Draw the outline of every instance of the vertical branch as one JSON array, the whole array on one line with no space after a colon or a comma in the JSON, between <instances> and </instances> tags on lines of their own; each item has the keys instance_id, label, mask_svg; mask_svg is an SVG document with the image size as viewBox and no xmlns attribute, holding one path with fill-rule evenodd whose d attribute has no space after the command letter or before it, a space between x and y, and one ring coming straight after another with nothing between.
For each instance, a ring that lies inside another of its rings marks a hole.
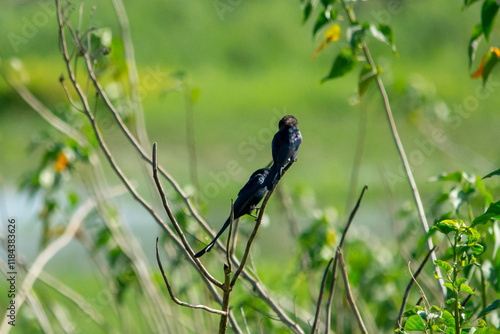
<instances>
[{"instance_id":1,"label":"vertical branch","mask_svg":"<svg viewBox=\"0 0 500 334\"><path fill-rule=\"evenodd\" d=\"M357 308L351 291L346 269L343 257L341 248L339 246L337 250L337 254L339 257L340 261L339 261L344 282L345 286L346 292L347 297L353 311L359 327L361 331L363 334L367 334L368 332L366 328L359 312Z\"/></svg>"},{"instance_id":2,"label":"vertical branch","mask_svg":"<svg viewBox=\"0 0 500 334\"><path fill-rule=\"evenodd\" d=\"M326 285L326 282L330 266L331 266L333 259L332 257L329 262L324 272L320 288L320 290L317 303L315 316L313 324L311 331L311 334L315 334L317 331L319 316L321 309L321 304L323 297L324 290Z\"/></svg>"},{"instance_id":3,"label":"vertical branch","mask_svg":"<svg viewBox=\"0 0 500 334\"><path fill-rule=\"evenodd\" d=\"M325 325L326 329L326 333L328 333L330 329L331 319L331 310L333 297L335 286L337 274L338 262L338 253L336 253L334 262L332 270L332 280L330 284L330 290L327 302L326 316ZM360 206L363 197L365 192L369 188L366 184L363 188L361 193L355 206L352 210L345 228L338 246L339 249L341 249L345 240L345 237L349 228L350 227L355 216Z\"/></svg>"}]
</instances>

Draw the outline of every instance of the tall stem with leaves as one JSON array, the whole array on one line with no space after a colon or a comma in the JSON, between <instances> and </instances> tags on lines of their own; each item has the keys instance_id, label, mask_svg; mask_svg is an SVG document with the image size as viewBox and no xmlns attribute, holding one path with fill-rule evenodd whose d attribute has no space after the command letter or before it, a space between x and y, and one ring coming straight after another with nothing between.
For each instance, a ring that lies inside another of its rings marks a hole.
<instances>
[{"instance_id":1,"label":"tall stem with leaves","mask_svg":"<svg viewBox=\"0 0 500 334\"><path fill-rule=\"evenodd\" d=\"M338 15L338 12L334 5L339 2L342 10L346 13L349 24L347 35L349 46L342 49L335 59L329 74L322 79L323 82L346 75L358 66L358 52L364 57L365 64L360 72L359 83L359 98L361 99L371 83L376 82L394 141L416 205L418 216L425 234L429 233L429 225L416 183L393 117L390 102L381 77L381 69L376 66L365 39L369 32L376 39L388 44L396 54L396 49L392 29L387 25L383 24L375 25L367 22L363 23L358 22L350 2L342 0L338 1L320 1L324 8L320 14L313 29L314 34L328 24L334 24L325 32L325 39L316 50L314 58L331 42L339 40L341 33L341 27L335 22ZM313 1L305 1L304 8L304 20L308 18L313 9ZM426 241L429 251L433 248L432 240L428 237ZM444 282L440 281L441 290L444 298L447 292L442 287ZM437 260L436 255L432 253L432 259ZM439 267L435 266L436 271L439 271Z\"/></svg>"}]
</instances>

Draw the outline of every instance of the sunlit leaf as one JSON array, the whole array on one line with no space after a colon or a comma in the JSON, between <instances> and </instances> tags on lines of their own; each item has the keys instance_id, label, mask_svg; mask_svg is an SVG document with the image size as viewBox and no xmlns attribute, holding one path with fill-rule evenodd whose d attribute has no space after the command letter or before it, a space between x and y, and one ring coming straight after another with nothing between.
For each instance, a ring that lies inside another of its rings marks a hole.
<instances>
[{"instance_id":1,"label":"sunlit leaf","mask_svg":"<svg viewBox=\"0 0 500 334\"><path fill-rule=\"evenodd\" d=\"M330 73L324 78L323 78L321 82L324 82L331 79L343 76L350 72L357 66L358 62L356 56L350 48L343 48L339 53L333 63Z\"/></svg>"},{"instance_id":2,"label":"sunlit leaf","mask_svg":"<svg viewBox=\"0 0 500 334\"><path fill-rule=\"evenodd\" d=\"M483 253L484 252L484 248L483 246L479 244L476 244L470 247L472 252L473 252L473 254L477 256Z\"/></svg>"},{"instance_id":3,"label":"sunlit leaf","mask_svg":"<svg viewBox=\"0 0 500 334\"><path fill-rule=\"evenodd\" d=\"M452 220L445 220L438 222L431 228L438 231L444 234L447 234L451 232L455 232L458 231L458 226L456 222Z\"/></svg>"},{"instance_id":4,"label":"sunlit leaf","mask_svg":"<svg viewBox=\"0 0 500 334\"><path fill-rule=\"evenodd\" d=\"M468 294L475 295L477 294L472 290L472 288L466 284L461 284L460 287L460 291Z\"/></svg>"},{"instance_id":5,"label":"sunlit leaf","mask_svg":"<svg viewBox=\"0 0 500 334\"><path fill-rule=\"evenodd\" d=\"M481 12L481 20L482 28L486 40L489 41L489 37L494 24L495 18L499 8L500 7L496 0L486 0L483 4Z\"/></svg>"},{"instance_id":6,"label":"sunlit leaf","mask_svg":"<svg viewBox=\"0 0 500 334\"><path fill-rule=\"evenodd\" d=\"M448 282L447 282L442 285L451 291L454 292L455 290L455 288L452 283Z\"/></svg>"},{"instance_id":7,"label":"sunlit leaf","mask_svg":"<svg viewBox=\"0 0 500 334\"><path fill-rule=\"evenodd\" d=\"M435 260L434 263L446 271L449 272L452 270L452 267L448 262L440 260Z\"/></svg>"},{"instance_id":8,"label":"sunlit leaf","mask_svg":"<svg viewBox=\"0 0 500 334\"><path fill-rule=\"evenodd\" d=\"M483 33L482 25L478 24L473 28L472 33L471 39L470 39L468 48L469 64L469 68L471 67L475 57L476 51Z\"/></svg>"},{"instance_id":9,"label":"sunlit leaf","mask_svg":"<svg viewBox=\"0 0 500 334\"><path fill-rule=\"evenodd\" d=\"M453 316L449 311L445 310L444 309L442 316L442 318L447 325L453 328L454 328L455 320Z\"/></svg>"},{"instance_id":10,"label":"sunlit leaf","mask_svg":"<svg viewBox=\"0 0 500 334\"><path fill-rule=\"evenodd\" d=\"M418 315L411 315L407 320L404 329L407 331L423 331L425 328L426 324L422 318Z\"/></svg>"}]
</instances>

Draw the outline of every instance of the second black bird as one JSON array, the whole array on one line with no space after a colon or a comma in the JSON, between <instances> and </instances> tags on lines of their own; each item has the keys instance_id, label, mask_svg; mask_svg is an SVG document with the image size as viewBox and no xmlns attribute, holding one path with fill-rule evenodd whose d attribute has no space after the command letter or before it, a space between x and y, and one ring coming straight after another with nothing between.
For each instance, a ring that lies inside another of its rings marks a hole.
<instances>
[{"instance_id":1,"label":"second black bird","mask_svg":"<svg viewBox=\"0 0 500 334\"><path fill-rule=\"evenodd\" d=\"M267 185L268 185L267 178L269 175L270 170L267 168L263 168L254 172L250 177L248 181L239 192L236 200L233 205L233 215L235 220L246 214L252 215L252 212L257 208L257 204L262 200L268 190ZM230 223L230 216L215 237L207 246L195 255L196 259L209 252L215 244L217 240L228 227Z\"/></svg>"},{"instance_id":2,"label":"second black bird","mask_svg":"<svg viewBox=\"0 0 500 334\"><path fill-rule=\"evenodd\" d=\"M303 140L300 132L297 127L298 123L297 119L291 115L286 115L279 121L279 129L272 141L272 150L273 164L270 171L271 179L271 185L274 186L274 183L281 178L283 171L287 164L296 160L298 149Z\"/></svg>"}]
</instances>

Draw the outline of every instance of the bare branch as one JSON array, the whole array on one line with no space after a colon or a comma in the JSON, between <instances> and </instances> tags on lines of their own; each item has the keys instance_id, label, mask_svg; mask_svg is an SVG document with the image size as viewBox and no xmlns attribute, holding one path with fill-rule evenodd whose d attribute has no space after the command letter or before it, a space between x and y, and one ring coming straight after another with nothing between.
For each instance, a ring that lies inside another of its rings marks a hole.
<instances>
[{"instance_id":1,"label":"bare branch","mask_svg":"<svg viewBox=\"0 0 500 334\"><path fill-rule=\"evenodd\" d=\"M363 321L357 308L351 291L347 273L342 253L342 249L338 246L337 253L339 257L339 261L343 278L345 284L345 288L347 297L359 326L360 329L363 334L367 334L368 333L365 326Z\"/></svg>"},{"instance_id":2,"label":"bare branch","mask_svg":"<svg viewBox=\"0 0 500 334\"><path fill-rule=\"evenodd\" d=\"M324 290L326 285L327 276L328 276L329 269L333 261L333 258L331 258L324 272L320 288L320 292L319 294L317 303L315 316L313 324L311 331L312 334L314 334L317 332L317 328L319 321L319 315L321 310L321 306L323 297Z\"/></svg>"},{"instance_id":3,"label":"bare branch","mask_svg":"<svg viewBox=\"0 0 500 334\"><path fill-rule=\"evenodd\" d=\"M405 291L399 314L397 320L397 325L400 330L402 329L402 316L404 312L409 294L412 286L418 276L429 259L431 255L437 248L437 246L434 246L427 254L426 256L415 273L410 280Z\"/></svg>"},{"instance_id":4,"label":"bare branch","mask_svg":"<svg viewBox=\"0 0 500 334\"><path fill-rule=\"evenodd\" d=\"M188 254L191 259L196 265L204 276L211 282L215 285L222 289L223 283L214 278L206 269L200 261L199 259L194 257L194 253L177 221L169 205L162 186L159 180L158 176L157 153L157 145L156 141L153 145L153 177L162 201L163 206L177 233L181 241L184 248Z\"/></svg>"},{"instance_id":5,"label":"bare branch","mask_svg":"<svg viewBox=\"0 0 500 334\"><path fill-rule=\"evenodd\" d=\"M161 272L168 291L171 298L175 303L181 306L187 307L195 309L201 309L211 313L219 314L220 315L227 316L227 313L223 311L210 308L210 307L203 305L197 305L184 302L180 301L174 294L163 269L159 255L158 246L158 238L156 238L156 256L157 262Z\"/></svg>"},{"instance_id":6,"label":"bare branch","mask_svg":"<svg viewBox=\"0 0 500 334\"><path fill-rule=\"evenodd\" d=\"M325 325L326 329L326 333L328 333L330 329L331 319L331 311L333 296L334 293L337 274L338 262L338 252L335 256L334 264L332 270L332 280L330 284L330 290L328 298L327 305ZM356 204L351 212L347 223L338 246L341 249L345 240L346 235L359 208L363 197L365 192L369 188L366 184L363 188L361 193L356 203Z\"/></svg>"}]
</instances>

